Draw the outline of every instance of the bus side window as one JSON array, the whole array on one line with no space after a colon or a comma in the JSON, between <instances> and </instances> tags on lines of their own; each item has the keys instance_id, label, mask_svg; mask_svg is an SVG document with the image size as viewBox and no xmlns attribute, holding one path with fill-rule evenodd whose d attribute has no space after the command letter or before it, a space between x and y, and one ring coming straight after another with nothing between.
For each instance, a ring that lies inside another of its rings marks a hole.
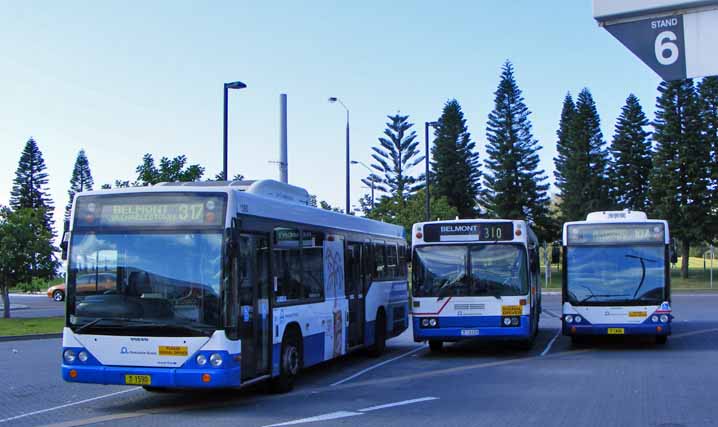
<instances>
[{"instance_id":1,"label":"bus side window","mask_svg":"<svg viewBox=\"0 0 718 427\"><path fill-rule=\"evenodd\" d=\"M324 293L323 270L323 247L324 237L323 233L304 231L302 242L302 252L303 278L302 283L304 287L304 298L315 299L322 298Z\"/></svg>"},{"instance_id":2,"label":"bus side window","mask_svg":"<svg viewBox=\"0 0 718 427\"><path fill-rule=\"evenodd\" d=\"M374 275L375 270L374 263L374 255L373 246L369 243L362 243L362 252L361 256L362 268L363 284L364 288L362 292L364 294L366 294L370 285L370 283Z\"/></svg>"},{"instance_id":3,"label":"bus side window","mask_svg":"<svg viewBox=\"0 0 718 427\"><path fill-rule=\"evenodd\" d=\"M376 280L384 280L386 276L385 255L385 249L384 242L376 242L374 246L374 254L375 266L373 278Z\"/></svg>"},{"instance_id":4,"label":"bus side window","mask_svg":"<svg viewBox=\"0 0 718 427\"><path fill-rule=\"evenodd\" d=\"M392 280L398 277L398 262L397 249L396 244L390 243L385 246L386 248L386 278Z\"/></svg>"},{"instance_id":5,"label":"bus side window","mask_svg":"<svg viewBox=\"0 0 718 427\"><path fill-rule=\"evenodd\" d=\"M408 263L407 256L407 248L401 243L398 248L399 264L398 276L402 279L406 279L408 271L407 267Z\"/></svg>"},{"instance_id":6,"label":"bus side window","mask_svg":"<svg viewBox=\"0 0 718 427\"><path fill-rule=\"evenodd\" d=\"M276 302L281 304L304 298L304 288L302 284L301 251L299 237L299 230L279 227L278 227L274 229L273 237L274 241L273 256L273 261L275 268L275 275L277 279L277 288L275 294Z\"/></svg>"}]
</instances>

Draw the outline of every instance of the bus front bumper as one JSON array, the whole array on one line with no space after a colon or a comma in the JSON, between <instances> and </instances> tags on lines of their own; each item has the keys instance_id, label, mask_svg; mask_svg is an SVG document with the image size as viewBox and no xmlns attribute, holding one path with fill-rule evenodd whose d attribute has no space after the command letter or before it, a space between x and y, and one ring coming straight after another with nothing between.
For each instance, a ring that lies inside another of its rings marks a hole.
<instances>
[{"instance_id":1,"label":"bus front bumper","mask_svg":"<svg viewBox=\"0 0 718 427\"><path fill-rule=\"evenodd\" d=\"M658 336L671 334L671 322L658 325L654 324L596 324L580 325L563 324L563 335L570 336L599 335L609 335L614 336L627 335L632 336L641 335Z\"/></svg>"},{"instance_id":2,"label":"bus front bumper","mask_svg":"<svg viewBox=\"0 0 718 427\"><path fill-rule=\"evenodd\" d=\"M62 363L62 376L65 381L70 382L89 383L111 385L141 385L162 388L202 388L235 387L241 384L240 367L209 369L163 368L139 367L93 366L85 366L74 364L70 365ZM136 380L149 378L149 384L141 384Z\"/></svg>"},{"instance_id":3,"label":"bus front bumper","mask_svg":"<svg viewBox=\"0 0 718 427\"><path fill-rule=\"evenodd\" d=\"M530 320L529 316L520 316L520 325L508 327L494 326L501 323L499 315L493 319L489 319L488 316L483 318L475 324L470 320L465 317L438 317L438 327L422 327L420 323L421 317L414 317L412 321L413 333L415 342L420 342L428 340L449 341L458 341L470 339L522 340L530 338L531 333ZM487 320L493 325L486 326Z\"/></svg>"}]
</instances>

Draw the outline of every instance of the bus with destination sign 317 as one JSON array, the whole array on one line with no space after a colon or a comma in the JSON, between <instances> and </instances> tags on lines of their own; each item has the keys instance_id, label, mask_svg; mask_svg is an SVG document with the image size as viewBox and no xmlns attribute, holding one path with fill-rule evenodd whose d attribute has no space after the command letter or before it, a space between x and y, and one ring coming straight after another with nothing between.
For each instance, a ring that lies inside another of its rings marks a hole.
<instances>
[{"instance_id":1,"label":"bus with destination sign 317","mask_svg":"<svg viewBox=\"0 0 718 427\"><path fill-rule=\"evenodd\" d=\"M70 382L145 386L147 390L236 387L270 379L277 391L289 391L299 370L340 356L358 348L368 348L371 355L381 355L386 341L408 328L407 245L402 227L311 207L307 190L270 180L225 183L181 183L80 193L75 199L68 230L63 237L63 258L67 259L66 324L63 331L62 377Z\"/></svg>"},{"instance_id":2,"label":"bus with destination sign 317","mask_svg":"<svg viewBox=\"0 0 718 427\"><path fill-rule=\"evenodd\" d=\"M497 339L518 341L525 348L531 347L537 334L541 309L541 291L537 237L525 221L499 219L495 220L476 219L417 223L412 228L412 323L415 342L428 341L432 351L440 351L444 342L455 342L468 339Z\"/></svg>"},{"instance_id":3,"label":"bus with destination sign 317","mask_svg":"<svg viewBox=\"0 0 718 427\"><path fill-rule=\"evenodd\" d=\"M562 324L563 334L571 337L575 344L587 337L602 335L640 335L655 336L657 343L664 344L671 333L672 314L670 292L670 262L676 258L670 243L668 223L663 220L648 219L644 212L624 210L589 213L585 221L565 222L563 229L563 253Z\"/></svg>"}]
</instances>

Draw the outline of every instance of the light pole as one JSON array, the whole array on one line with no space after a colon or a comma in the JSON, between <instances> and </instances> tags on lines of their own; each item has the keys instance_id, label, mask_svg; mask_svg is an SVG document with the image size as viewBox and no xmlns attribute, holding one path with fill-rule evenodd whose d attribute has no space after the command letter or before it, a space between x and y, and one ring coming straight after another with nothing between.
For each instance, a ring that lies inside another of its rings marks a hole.
<instances>
[{"instance_id":1,"label":"light pole","mask_svg":"<svg viewBox=\"0 0 718 427\"><path fill-rule=\"evenodd\" d=\"M371 184L371 204L372 210L374 207L374 184L373 173L371 169L367 165L360 161L356 161L352 160L350 164L359 164L366 168L369 172L370 173L369 177Z\"/></svg>"},{"instance_id":2,"label":"light pole","mask_svg":"<svg viewBox=\"0 0 718 427\"><path fill-rule=\"evenodd\" d=\"M228 141L227 137L228 133L228 89L242 89L247 87L246 84L239 81L234 81L236 82L224 83L223 100L224 98L223 107L223 179L228 181L228 162L227 158L228 154Z\"/></svg>"},{"instance_id":3,"label":"light pole","mask_svg":"<svg viewBox=\"0 0 718 427\"><path fill-rule=\"evenodd\" d=\"M431 217L430 204L430 193L429 174L430 168L429 161L430 157L429 146L429 128L430 126L435 128L438 124L438 122L425 122L425 221L429 222Z\"/></svg>"},{"instance_id":4,"label":"light pole","mask_svg":"<svg viewBox=\"0 0 718 427\"><path fill-rule=\"evenodd\" d=\"M335 97L331 97L328 99L330 103L340 102L339 103L346 111L346 172L345 170L346 178L345 188L346 196L346 214L351 215L350 207L351 209L350 202L350 137L349 114L349 110L343 102L339 98Z\"/></svg>"}]
</instances>

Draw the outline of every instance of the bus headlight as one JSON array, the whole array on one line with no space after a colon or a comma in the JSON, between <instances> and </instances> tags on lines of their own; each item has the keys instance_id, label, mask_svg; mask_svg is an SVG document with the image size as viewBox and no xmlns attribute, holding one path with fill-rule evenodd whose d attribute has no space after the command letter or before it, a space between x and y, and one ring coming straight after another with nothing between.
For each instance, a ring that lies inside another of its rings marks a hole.
<instances>
[{"instance_id":1,"label":"bus headlight","mask_svg":"<svg viewBox=\"0 0 718 427\"><path fill-rule=\"evenodd\" d=\"M207 357L203 354L199 354L196 358L196 362L199 366L203 366L206 365L207 361Z\"/></svg>"},{"instance_id":2,"label":"bus headlight","mask_svg":"<svg viewBox=\"0 0 718 427\"><path fill-rule=\"evenodd\" d=\"M567 316L564 316L564 321L565 319L566 323L573 323L573 316L569 315L565 315Z\"/></svg>"},{"instance_id":3,"label":"bus headlight","mask_svg":"<svg viewBox=\"0 0 718 427\"><path fill-rule=\"evenodd\" d=\"M433 318L432 317L429 321L429 325L432 327L436 327L437 325L437 320Z\"/></svg>"},{"instance_id":4,"label":"bus headlight","mask_svg":"<svg viewBox=\"0 0 718 427\"><path fill-rule=\"evenodd\" d=\"M429 319L427 318L423 318L421 321L422 328L423 327L428 327L429 325Z\"/></svg>"},{"instance_id":5,"label":"bus headlight","mask_svg":"<svg viewBox=\"0 0 718 427\"><path fill-rule=\"evenodd\" d=\"M79 352L78 356L77 356L80 361L84 363L85 362L88 360L88 356L87 352L83 351L82 351L80 352Z\"/></svg>"},{"instance_id":6,"label":"bus headlight","mask_svg":"<svg viewBox=\"0 0 718 427\"><path fill-rule=\"evenodd\" d=\"M669 319L667 315L666 316L665 314L660 316L660 321L663 323L667 323Z\"/></svg>"},{"instance_id":7,"label":"bus headlight","mask_svg":"<svg viewBox=\"0 0 718 427\"><path fill-rule=\"evenodd\" d=\"M210 364L214 367L216 368L222 365L223 361L221 355L217 353L213 353L210 357Z\"/></svg>"},{"instance_id":8,"label":"bus headlight","mask_svg":"<svg viewBox=\"0 0 718 427\"><path fill-rule=\"evenodd\" d=\"M72 363L75 361L76 357L76 355L74 351L70 349L66 349L63 354L64 360L68 363Z\"/></svg>"},{"instance_id":9,"label":"bus headlight","mask_svg":"<svg viewBox=\"0 0 718 427\"><path fill-rule=\"evenodd\" d=\"M577 314L574 318L574 322L576 323L580 323L582 321L582 317L578 315Z\"/></svg>"},{"instance_id":10,"label":"bus headlight","mask_svg":"<svg viewBox=\"0 0 718 427\"><path fill-rule=\"evenodd\" d=\"M651 321L655 323L658 323L659 319L660 318L656 315L652 315L651 317Z\"/></svg>"},{"instance_id":11,"label":"bus headlight","mask_svg":"<svg viewBox=\"0 0 718 427\"><path fill-rule=\"evenodd\" d=\"M503 324L506 326L510 326L511 324L511 318L507 317L506 316L503 320Z\"/></svg>"},{"instance_id":12,"label":"bus headlight","mask_svg":"<svg viewBox=\"0 0 718 427\"><path fill-rule=\"evenodd\" d=\"M519 317L513 317L512 316L511 321L512 326L518 326L520 324L520 320Z\"/></svg>"}]
</instances>

